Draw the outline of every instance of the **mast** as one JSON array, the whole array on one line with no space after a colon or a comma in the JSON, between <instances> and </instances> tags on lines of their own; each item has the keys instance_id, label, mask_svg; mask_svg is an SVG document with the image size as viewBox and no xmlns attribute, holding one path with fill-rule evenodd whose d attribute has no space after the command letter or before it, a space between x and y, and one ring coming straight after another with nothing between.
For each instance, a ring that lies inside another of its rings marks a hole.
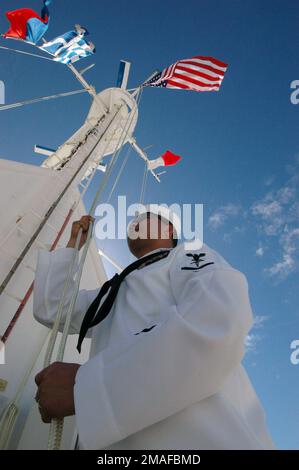
<instances>
[{"instance_id":1,"label":"mast","mask_svg":"<svg viewBox=\"0 0 299 470\"><path fill-rule=\"evenodd\" d=\"M0 289L0 296L12 278L40 233L58 205L61 200L78 176L88 161L91 157L98 146L99 143L109 128L112 124L115 118L119 112L121 108L119 108L114 111L107 114L107 119L104 120L108 122L107 123L106 127L100 134L100 136L96 143L93 145L90 151L87 151L87 155L83 157L78 166L64 188L56 199L53 203L49 208L42 221L31 237L29 241L17 259L9 272L1 284Z\"/></svg>"},{"instance_id":2,"label":"mast","mask_svg":"<svg viewBox=\"0 0 299 470\"><path fill-rule=\"evenodd\" d=\"M52 202L46 210L40 223L31 235L29 240L17 256L13 264L2 281L0 287L0 296L1 296L45 226L63 198L72 187L81 183L85 176L90 174L90 169L94 169L98 165L105 155L110 155L128 142L144 160L148 161L146 154L138 145L133 135L138 117L138 108L136 100L142 86L130 93L124 88L123 81L121 87L107 89L97 94L95 88L88 83L73 65L68 66L87 92L93 97L92 105L84 124L77 132L44 161L42 167L58 170L61 176L60 183L60 188ZM121 143L119 138L125 131L125 137ZM160 178L152 171L151 172L158 182ZM125 74L124 80L127 85L128 74ZM126 128L128 120L131 124ZM146 81L156 73L155 71Z\"/></svg>"}]
</instances>

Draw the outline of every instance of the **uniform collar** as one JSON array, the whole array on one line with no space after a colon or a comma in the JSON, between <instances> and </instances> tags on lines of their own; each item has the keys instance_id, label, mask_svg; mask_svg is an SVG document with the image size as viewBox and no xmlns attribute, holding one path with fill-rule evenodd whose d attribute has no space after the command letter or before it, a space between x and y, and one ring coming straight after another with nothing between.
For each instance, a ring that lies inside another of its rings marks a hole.
<instances>
[{"instance_id":1,"label":"uniform collar","mask_svg":"<svg viewBox=\"0 0 299 470\"><path fill-rule=\"evenodd\" d=\"M174 248L170 247L163 247L156 249L149 252L148 252L140 258L138 259L142 259L142 258L151 254L161 252L159 251L164 251L168 250L170 251Z\"/></svg>"},{"instance_id":2,"label":"uniform collar","mask_svg":"<svg viewBox=\"0 0 299 470\"><path fill-rule=\"evenodd\" d=\"M145 261L137 268L138 270L143 268L164 258L168 257L171 250L171 248L158 248L160 249L153 250L137 260L143 262L141 261L145 258L149 258L147 257L151 256L153 257L149 260Z\"/></svg>"}]
</instances>

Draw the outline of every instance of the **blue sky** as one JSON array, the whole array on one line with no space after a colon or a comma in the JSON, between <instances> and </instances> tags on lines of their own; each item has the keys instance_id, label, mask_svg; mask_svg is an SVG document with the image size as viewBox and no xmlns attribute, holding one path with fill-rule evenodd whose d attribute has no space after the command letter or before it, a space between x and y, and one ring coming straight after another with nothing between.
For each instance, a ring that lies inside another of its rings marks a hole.
<instances>
[{"instance_id":1,"label":"blue sky","mask_svg":"<svg viewBox=\"0 0 299 470\"><path fill-rule=\"evenodd\" d=\"M246 274L256 323L248 338L248 350L244 362L266 411L270 429L278 448L299 449L298 410L299 367L290 363L290 342L299 338L298 284L299 208L299 145L298 140L299 106L290 102L290 82L299 79L299 9L297 0L217 0L208 4L200 0L130 1L87 0L84 4L76 0L53 0L51 24L46 36L48 40L80 23L89 29L91 38L98 48L96 56L81 62L82 67L96 61L96 67L85 76L99 90L115 85L120 58L132 61L129 87L135 87L154 70L168 65L179 59L199 55L211 55L230 64L219 93L200 93L159 89L146 89L141 102L139 120L135 134L141 146L154 145L148 152L152 159L168 148L184 157L181 163L169 170L160 186L149 177L145 202L184 203L204 203L204 241L218 251L233 265ZM90 105L90 99L86 94L34 105L1 113L0 157L40 165L41 159L32 151L35 143L55 148L64 142L83 122ZM62 65L0 50L0 79L6 83L6 103L77 89L80 87L66 68ZM116 192L127 195L129 203L138 201L143 171L142 162L132 153ZM4 11L26 6L40 10L41 1L33 0L1 1L0 32L7 31ZM131 261L124 241L104 241L102 246L123 265ZM16 42L1 39L1 44L28 50L33 48ZM87 207L102 177L99 173L86 199Z\"/></svg>"}]
</instances>

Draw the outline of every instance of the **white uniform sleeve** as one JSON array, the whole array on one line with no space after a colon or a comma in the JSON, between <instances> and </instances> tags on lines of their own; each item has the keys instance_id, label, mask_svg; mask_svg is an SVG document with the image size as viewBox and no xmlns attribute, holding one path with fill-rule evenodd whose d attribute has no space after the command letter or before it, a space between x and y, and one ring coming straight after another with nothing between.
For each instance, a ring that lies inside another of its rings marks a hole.
<instances>
[{"instance_id":1,"label":"white uniform sleeve","mask_svg":"<svg viewBox=\"0 0 299 470\"><path fill-rule=\"evenodd\" d=\"M43 251L39 251L38 255L37 266L34 284L33 303L33 313L36 320L46 326L51 327L55 320L65 281L68 275L69 268L75 248L61 248L51 252ZM71 322L70 330L70 334L75 334L79 332L83 318L89 306L96 296L100 289L94 290L79 290ZM72 278L69 289L66 296L66 300L62 314L62 319L58 330L62 331L67 311L74 288L74 279ZM78 267L78 256L79 252L77 252L76 262L74 272L75 273ZM90 329L87 337L92 334Z\"/></svg>"},{"instance_id":2,"label":"white uniform sleeve","mask_svg":"<svg viewBox=\"0 0 299 470\"><path fill-rule=\"evenodd\" d=\"M252 313L249 299L247 282L245 276L237 270L218 267L211 265L197 271L182 270L182 258L175 262L170 271L170 283L173 290L175 302L169 306L168 320L159 324L148 332L133 337L125 343L105 349L78 369L74 391L77 425L82 449L102 449L180 411L186 407L217 393L228 376L241 361L244 351L244 339L252 321Z\"/></svg>"}]
</instances>

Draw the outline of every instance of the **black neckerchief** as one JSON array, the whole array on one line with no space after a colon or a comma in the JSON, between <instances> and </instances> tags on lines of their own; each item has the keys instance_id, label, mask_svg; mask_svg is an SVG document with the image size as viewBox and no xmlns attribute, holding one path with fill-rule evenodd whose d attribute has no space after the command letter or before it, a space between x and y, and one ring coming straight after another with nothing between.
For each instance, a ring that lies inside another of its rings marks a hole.
<instances>
[{"instance_id":1,"label":"black neckerchief","mask_svg":"<svg viewBox=\"0 0 299 470\"><path fill-rule=\"evenodd\" d=\"M119 274L115 274L112 278L103 284L99 293L89 307L85 315L81 325L77 347L79 354L81 351L81 346L84 339L89 328L93 327L103 321L109 313L112 307L122 282L128 274L135 270L146 266L168 256L170 250L165 250L156 252L140 258L129 265ZM108 291L109 292L103 304L100 307L101 300Z\"/></svg>"}]
</instances>

